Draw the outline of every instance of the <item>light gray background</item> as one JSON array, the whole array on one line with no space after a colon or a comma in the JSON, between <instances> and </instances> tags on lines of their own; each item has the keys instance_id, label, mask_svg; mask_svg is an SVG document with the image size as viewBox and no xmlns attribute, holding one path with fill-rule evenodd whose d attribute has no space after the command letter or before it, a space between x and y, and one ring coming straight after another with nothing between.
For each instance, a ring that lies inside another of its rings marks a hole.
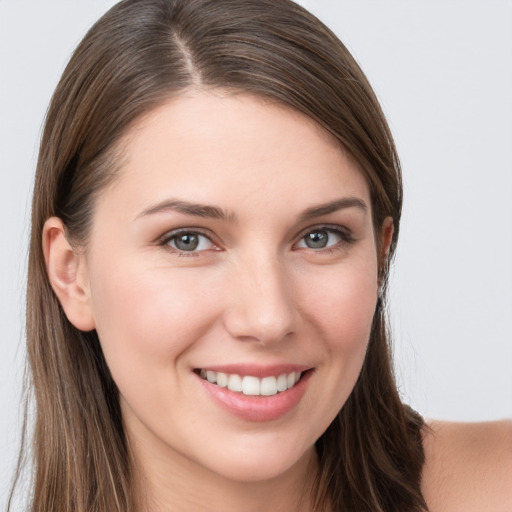
<instances>
[{"instance_id":1,"label":"light gray background","mask_svg":"<svg viewBox=\"0 0 512 512\"><path fill-rule=\"evenodd\" d=\"M465 421L490 420L512 415L512 1L430 0L302 0L303 4L315 13L337 33L359 61L378 94L395 136L404 169L405 203L400 245L392 285L392 318L395 337L397 372L404 399L425 416ZM2 330L0 369L0 508L4 503L16 453L19 428L18 416L23 360L23 301L31 182L43 117L51 94L71 52L93 21L115 2L111 0L0 0L0 323Z\"/></svg>"}]
</instances>

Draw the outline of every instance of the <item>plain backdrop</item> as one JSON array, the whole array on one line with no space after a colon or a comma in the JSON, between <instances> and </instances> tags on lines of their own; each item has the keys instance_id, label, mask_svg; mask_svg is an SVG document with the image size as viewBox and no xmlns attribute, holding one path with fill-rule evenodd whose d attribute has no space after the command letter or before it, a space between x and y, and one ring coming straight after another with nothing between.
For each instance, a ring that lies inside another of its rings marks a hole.
<instances>
[{"instance_id":1,"label":"plain backdrop","mask_svg":"<svg viewBox=\"0 0 512 512\"><path fill-rule=\"evenodd\" d=\"M394 133L404 171L405 202L400 244L392 281L392 323L394 331L397 375L404 399L425 416L464 421L480 421L512 416L512 1L478 0L302 0L303 4L330 26L353 53L374 86ZM0 504L3 508L19 442L19 406L24 357L23 310L31 186L42 123L49 98L72 51L90 25L114 2L105 0L0 0L0 324L2 329L0 367Z\"/></svg>"}]
</instances>

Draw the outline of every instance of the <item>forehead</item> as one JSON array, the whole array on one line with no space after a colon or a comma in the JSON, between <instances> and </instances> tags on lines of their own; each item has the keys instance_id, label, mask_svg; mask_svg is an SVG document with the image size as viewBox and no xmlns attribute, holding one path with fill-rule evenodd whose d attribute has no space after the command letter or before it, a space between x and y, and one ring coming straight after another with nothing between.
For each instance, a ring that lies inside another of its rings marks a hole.
<instances>
[{"instance_id":1,"label":"forehead","mask_svg":"<svg viewBox=\"0 0 512 512\"><path fill-rule=\"evenodd\" d=\"M149 202L164 200L169 196L208 203L221 201L225 207L235 209L251 204L262 208L270 203L286 203L289 207L304 208L305 201L314 204L338 198L342 195L355 195L370 203L367 183L357 164L335 137L317 123L305 115L287 107L245 94L232 94L220 91L202 92L194 91L174 97L138 121L121 142L123 156L117 181L108 194L122 197L136 208L145 208Z\"/></svg>"}]
</instances>

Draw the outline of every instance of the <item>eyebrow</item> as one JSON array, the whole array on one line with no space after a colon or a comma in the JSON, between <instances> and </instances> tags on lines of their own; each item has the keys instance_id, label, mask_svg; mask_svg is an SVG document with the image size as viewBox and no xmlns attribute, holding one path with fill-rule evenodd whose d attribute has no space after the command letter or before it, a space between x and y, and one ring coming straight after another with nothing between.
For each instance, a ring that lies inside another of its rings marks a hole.
<instances>
[{"instance_id":1,"label":"eyebrow","mask_svg":"<svg viewBox=\"0 0 512 512\"><path fill-rule=\"evenodd\" d=\"M365 213L367 212L368 208L364 201L355 197L347 197L319 205L310 207L303 212L300 217L300 221L303 222L321 216L330 214L343 209L352 208L356 208Z\"/></svg>"},{"instance_id":2,"label":"eyebrow","mask_svg":"<svg viewBox=\"0 0 512 512\"><path fill-rule=\"evenodd\" d=\"M215 206L190 202L179 200L169 199L161 202L142 211L136 218L140 218L145 216L168 211L173 211L184 214L207 218L234 221L235 217L234 213L226 211L221 208Z\"/></svg>"},{"instance_id":3,"label":"eyebrow","mask_svg":"<svg viewBox=\"0 0 512 512\"><path fill-rule=\"evenodd\" d=\"M236 215L232 212L228 211L216 206L173 199L169 199L161 202L142 211L135 219L163 212L173 211L187 215L197 216L198 217L225 220L232 222L236 222ZM299 221L303 222L318 217L330 214L343 209L352 208L356 208L366 213L368 208L364 201L355 197L347 197L322 204L313 206L305 210L299 217Z\"/></svg>"}]
</instances>

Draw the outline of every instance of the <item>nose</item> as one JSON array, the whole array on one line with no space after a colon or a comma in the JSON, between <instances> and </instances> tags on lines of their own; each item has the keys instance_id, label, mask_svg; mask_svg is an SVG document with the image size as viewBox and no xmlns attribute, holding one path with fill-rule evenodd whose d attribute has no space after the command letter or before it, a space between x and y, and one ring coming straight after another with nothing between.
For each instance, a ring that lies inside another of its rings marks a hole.
<instances>
[{"instance_id":1,"label":"nose","mask_svg":"<svg viewBox=\"0 0 512 512\"><path fill-rule=\"evenodd\" d=\"M297 311L294 303L292 282L286 270L275 255L247 258L244 264L238 264L235 272L230 276L229 293L229 305L225 312L225 326L232 337L245 341L256 341L263 345L271 345L280 341L294 332L297 315Z\"/></svg>"}]
</instances>

